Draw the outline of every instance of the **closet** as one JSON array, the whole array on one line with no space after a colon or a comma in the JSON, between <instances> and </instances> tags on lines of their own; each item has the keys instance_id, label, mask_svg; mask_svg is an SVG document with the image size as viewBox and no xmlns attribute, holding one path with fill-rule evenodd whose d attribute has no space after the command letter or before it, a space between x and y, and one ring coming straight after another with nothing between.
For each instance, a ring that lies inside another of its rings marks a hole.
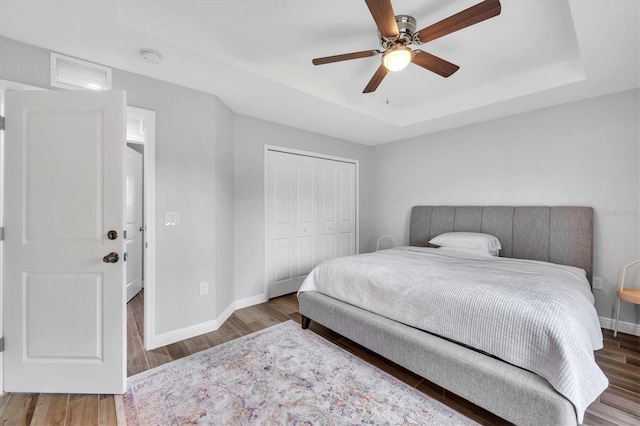
<instances>
[{"instance_id":1,"label":"closet","mask_svg":"<svg viewBox=\"0 0 640 426\"><path fill-rule=\"evenodd\" d=\"M297 291L305 277L317 264L335 257L356 254L357 222L356 212L357 196L356 162L342 161L267 149L266 196L266 251L265 255L268 295L271 298Z\"/></svg>"}]
</instances>

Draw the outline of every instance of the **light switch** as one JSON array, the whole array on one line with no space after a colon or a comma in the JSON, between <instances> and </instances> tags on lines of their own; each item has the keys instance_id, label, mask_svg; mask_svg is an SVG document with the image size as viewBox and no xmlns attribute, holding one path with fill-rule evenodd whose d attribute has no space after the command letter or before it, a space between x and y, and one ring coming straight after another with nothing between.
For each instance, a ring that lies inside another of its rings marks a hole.
<instances>
[{"instance_id":1,"label":"light switch","mask_svg":"<svg viewBox=\"0 0 640 426\"><path fill-rule=\"evenodd\" d=\"M180 213L178 212L165 212L165 226L175 226L180 224Z\"/></svg>"}]
</instances>

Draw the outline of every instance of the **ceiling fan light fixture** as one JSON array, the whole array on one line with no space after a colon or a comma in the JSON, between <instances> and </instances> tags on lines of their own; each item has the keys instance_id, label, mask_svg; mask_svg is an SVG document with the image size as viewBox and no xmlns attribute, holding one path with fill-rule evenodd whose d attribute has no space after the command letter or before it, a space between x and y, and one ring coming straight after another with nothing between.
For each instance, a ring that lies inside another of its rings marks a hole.
<instances>
[{"instance_id":1,"label":"ceiling fan light fixture","mask_svg":"<svg viewBox=\"0 0 640 426\"><path fill-rule=\"evenodd\" d=\"M385 67L390 71L398 71L402 70L412 61L413 53L411 49L405 46L395 46L390 48L383 54L382 58L382 62Z\"/></svg>"}]
</instances>

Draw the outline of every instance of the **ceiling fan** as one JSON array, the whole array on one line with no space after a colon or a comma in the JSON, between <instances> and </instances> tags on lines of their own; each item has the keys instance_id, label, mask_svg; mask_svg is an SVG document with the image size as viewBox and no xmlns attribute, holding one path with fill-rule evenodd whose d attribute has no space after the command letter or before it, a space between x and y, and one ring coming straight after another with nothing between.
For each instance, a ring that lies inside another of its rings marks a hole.
<instances>
[{"instance_id":1,"label":"ceiling fan","mask_svg":"<svg viewBox=\"0 0 640 426\"><path fill-rule=\"evenodd\" d=\"M385 50L369 50L313 59L312 64L318 65L354 59L365 58L382 54L382 62L362 93L369 93L375 91L389 71L399 71L403 69L411 62L446 78L458 70L459 66L419 49L413 50L407 46L412 44L420 45L493 17L499 15L501 11L501 5L499 0L486 0L423 29L416 32L416 21L413 17L406 15L395 15L390 0L365 0L378 29L380 46Z\"/></svg>"}]
</instances>

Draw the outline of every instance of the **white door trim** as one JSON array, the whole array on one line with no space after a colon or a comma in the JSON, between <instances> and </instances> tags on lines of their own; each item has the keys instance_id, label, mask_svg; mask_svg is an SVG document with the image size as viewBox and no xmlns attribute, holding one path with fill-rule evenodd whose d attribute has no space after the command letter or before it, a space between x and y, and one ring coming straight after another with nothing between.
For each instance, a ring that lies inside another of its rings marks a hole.
<instances>
[{"instance_id":1,"label":"white door trim","mask_svg":"<svg viewBox=\"0 0 640 426\"><path fill-rule=\"evenodd\" d=\"M144 224L146 228L144 237L145 241L144 261L144 346L146 350L154 349L163 345L158 339L156 332L156 305L155 301L156 293L156 223L155 219L156 203L156 117L155 111L129 106L127 112L145 121L145 134L143 164L144 202Z\"/></svg>"},{"instance_id":2,"label":"white door trim","mask_svg":"<svg viewBox=\"0 0 640 426\"><path fill-rule=\"evenodd\" d=\"M360 254L359 247L359 238L360 234L359 227L359 214L360 210L359 199L359 160L314 152L301 150L268 144L264 144L263 160L264 164L263 186L264 198L263 202L264 230L264 289L263 294L264 300L268 300L268 280L267 254L269 243L267 240L267 229L268 225L267 217L268 195L268 175L269 171L268 156L268 151L275 151L297 155L300 155L329 160L338 161L355 164L356 170L355 183L356 187L355 194L356 198L355 205L356 230L355 231L355 248L356 254Z\"/></svg>"}]
</instances>

